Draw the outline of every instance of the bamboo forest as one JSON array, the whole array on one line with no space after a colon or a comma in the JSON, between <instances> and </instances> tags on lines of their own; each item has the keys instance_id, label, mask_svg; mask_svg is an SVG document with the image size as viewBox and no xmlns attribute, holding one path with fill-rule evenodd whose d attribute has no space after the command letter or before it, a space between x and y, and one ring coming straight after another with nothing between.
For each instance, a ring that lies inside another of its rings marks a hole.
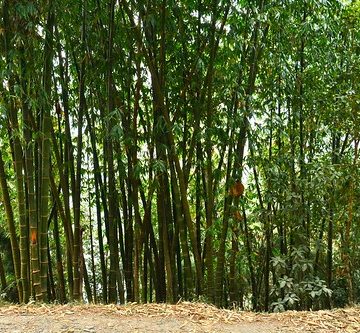
<instances>
[{"instance_id":1,"label":"bamboo forest","mask_svg":"<svg viewBox=\"0 0 360 333\"><path fill-rule=\"evenodd\" d=\"M263 311L326 309L354 304L360 301L360 0L156 0L1 0L0 43L0 298L17 303L58 303L77 302L111 304L192 301L200 301L221 307Z\"/></svg>"}]
</instances>

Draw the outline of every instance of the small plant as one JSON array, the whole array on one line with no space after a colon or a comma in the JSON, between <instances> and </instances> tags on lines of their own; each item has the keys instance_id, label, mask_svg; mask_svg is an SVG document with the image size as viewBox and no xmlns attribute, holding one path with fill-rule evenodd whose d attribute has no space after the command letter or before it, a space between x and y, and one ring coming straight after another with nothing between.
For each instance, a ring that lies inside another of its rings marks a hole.
<instances>
[{"instance_id":1,"label":"small plant","mask_svg":"<svg viewBox=\"0 0 360 333\"><path fill-rule=\"evenodd\" d=\"M303 305L309 306L309 304L314 304L332 295L332 290L326 285L325 281L316 276L313 275L313 265L311 261L306 258L306 248L300 247L293 250L287 258L283 256L279 256L272 258L272 262L274 269L277 274L282 275L272 289L271 295L276 297L276 301L271 304L271 307L274 312L279 312L300 307ZM290 267L289 262L291 262L291 267Z\"/></svg>"},{"instance_id":2,"label":"small plant","mask_svg":"<svg viewBox=\"0 0 360 333\"><path fill-rule=\"evenodd\" d=\"M296 288L296 284L295 286L293 278L289 277L285 275L285 276L279 279L278 283L276 287L272 289L272 294L276 294L277 296L284 295L283 297L278 297L277 301L272 303L271 306L274 312L281 312L287 309L291 309L298 303L300 299L294 291Z\"/></svg>"}]
</instances>

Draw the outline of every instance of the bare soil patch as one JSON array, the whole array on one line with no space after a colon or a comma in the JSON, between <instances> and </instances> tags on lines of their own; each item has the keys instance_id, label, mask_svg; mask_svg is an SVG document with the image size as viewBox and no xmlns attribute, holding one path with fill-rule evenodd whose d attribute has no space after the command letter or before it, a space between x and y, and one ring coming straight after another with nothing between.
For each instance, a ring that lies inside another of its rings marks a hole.
<instances>
[{"instance_id":1,"label":"bare soil patch","mask_svg":"<svg viewBox=\"0 0 360 333\"><path fill-rule=\"evenodd\" d=\"M216 307L200 303L183 302L175 305L161 304L149 304L143 305L131 304L124 306L106 305L27 305L23 306L13 305L4 305L0 307L0 332L26 333L54 332L58 333L133 332L214 332L251 333L316 332L324 333L339 332L360 332L360 307L327 311L307 312L299 312L291 311L279 314L264 314L217 309Z\"/></svg>"}]
</instances>

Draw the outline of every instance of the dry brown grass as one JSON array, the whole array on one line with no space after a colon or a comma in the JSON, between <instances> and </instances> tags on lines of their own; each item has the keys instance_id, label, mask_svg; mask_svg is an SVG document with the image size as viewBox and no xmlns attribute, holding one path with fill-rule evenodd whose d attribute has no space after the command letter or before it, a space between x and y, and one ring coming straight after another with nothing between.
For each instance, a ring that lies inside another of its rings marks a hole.
<instances>
[{"instance_id":1,"label":"dry brown grass","mask_svg":"<svg viewBox=\"0 0 360 333\"><path fill-rule=\"evenodd\" d=\"M166 304L136 304L132 303L125 306L117 305L82 305L78 304L56 305L6 305L0 307L0 315L21 314L49 314L58 316L75 315L84 316L94 314L114 315L122 317L157 318L186 318L187 321L199 323L202 325L225 324L250 324L266 326L267 324L278 327L278 332L360 332L360 307L354 307L350 308L321 311L301 311L303 312L290 311L274 314L238 311L219 309L214 306L202 303L182 302L174 305Z\"/></svg>"}]
</instances>

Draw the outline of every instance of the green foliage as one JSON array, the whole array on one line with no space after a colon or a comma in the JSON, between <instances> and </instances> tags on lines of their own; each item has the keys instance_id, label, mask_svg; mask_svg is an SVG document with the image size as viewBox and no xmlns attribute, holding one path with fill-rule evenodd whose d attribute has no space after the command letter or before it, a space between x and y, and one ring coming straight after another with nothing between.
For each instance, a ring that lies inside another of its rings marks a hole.
<instances>
[{"instance_id":1,"label":"green foliage","mask_svg":"<svg viewBox=\"0 0 360 333\"><path fill-rule=\"evenodd\" d=\"M313 307L318 308L318 304L325 300L332 295L333 291L326 285L325 281L316 276L313 275L313 265L312 261L306 258L307 252L306 248L302 247L294 248L288 257L284 257L278 256L271 259L272 264L275 272L281 275L277 282L272 288L271 294L276 300L271 305L273 312L281 312L290 309L296 309L300 306L301 302L307 301L308 303L310 300Z\"/></svg>"},{"instance_id":2,"label":"green foliage","mask_svg":"<svg viewBox=\"0 0 360 333\"><path fill-rule=\"evenodd\" d=\"M59 219L60 235L48 234L51 264L61 255L66 283L62 286L60 266L53 265L51 299L58 299L61 288L68 297L73 296L72 273L80 274L86 288L86 299L91 299L89 290L105 303L109 300L121 302L126 294L129 301L176 301L180 299L203 299L221 306L235 306L259 310L314 309L344 305L359 300L359 258L356 243L360 236L358 223L360 190L359 153L360 1L354 1L177 1L156 1L146 2L86 1L48 2L41 5L19 2L8 8L4 2L1 24L0 147L5 166L5 185L9 190L16 231L26 240L21 248L23 275L34 265L27 255L32 251L29 202L35 201L35 227L41 219L41 169L51 160L49 192L49 216L42 217L52 227L55 211ZM51 146L49 159L44 160L45 123L50 126ZM49 41L48 19L52 7L54 11L54 34ZM9 277L12 273L12 258L8 248L4 267ZM231 189L240 181L246 190L240 196ZM27 222L20 228L19 218L25 214ZM1 220L1 228L8 233L6 221ZM80 254L84 254L85 267L81 266ZM78 258L69 258L75 251ZM51 120L43 121L48 113ZM21 172L14 172L20 164Z\"/></svg>"}]
</instances>

